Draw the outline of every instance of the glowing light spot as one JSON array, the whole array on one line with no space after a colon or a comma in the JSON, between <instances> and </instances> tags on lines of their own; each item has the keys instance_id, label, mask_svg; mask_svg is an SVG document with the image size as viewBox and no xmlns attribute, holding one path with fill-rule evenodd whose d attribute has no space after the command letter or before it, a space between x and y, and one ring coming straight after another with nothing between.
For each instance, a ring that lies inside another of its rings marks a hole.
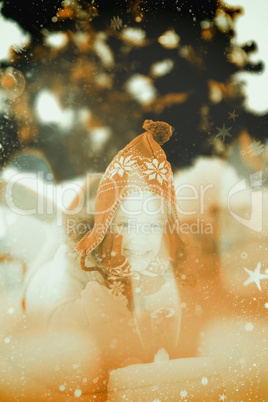
<instances>
[{"instance_id":1,"label":"glowing light spot","mask_svg":"<svg viewBox=\"0 0 268 402\"><path fill-rule=\"evenodd\" d=\"M180 39L180 38L176 33L176 32L172 30L168 30L162 35L158 38L158 41L163 47L168 48L170 49L175 48L178 46Z\"/></svg>"},{"instance_id":2,"label":"glowing light spot","mask_svg":"<svg viewBox=\"0 0 268 402\"><path fill-rule=\"evenodd\" d=\"M5 95L10 99L14 100L15 99L19 97L23 92L25 88L25 79L23 74L17 69L13 67L8 67L0 70L0 90L3 90Z\"/></svg>"},{"instance_id":3,"label":"glowing light spot","mask_svg":"<svg viewBox=\"0 0 268 402\"><path fill-rule=\"evenodd\" d=\"M76 397L80 397L82 394L82 390L78 389L76 389L74 393L75 398Z\"/></svg>"},{"instance_id":4,"label":"glowing light spot","mask_svg":"<svg viewBox=\"0 0 268 402\"><path fill-rule=\"evenodd\" d=\"M65 389L65 386L64 385L61 385L60 384L59 389L62 393Z\"/></svg>"},{"instance_id":5,"label":"glowing light spot","mask_svg":"<svg viewBox=\"0 0 268 402\"><path fill-rule=\"evenodd\" d=\"M100 151L105 143L107 142L111 135L111 131L109 127L100 127L98 128L92 129L90 132L91 145L91 149L95 152L96 152Z\"/></svg>"},{"instance_id":6,"label":"glowing light spot","mask_svg":"<svg viewBox=\"0 0 268 402\"><path fill-rule=\"evenodd\" d=\"M64 46L67 42L67 37L65 34L61 33L53 33L55 34L51 34L45 38L45 43L51 46L52 47L59 47Z\"/></svg>"},{"instance_id":7,"label":"glowing light spot","mask_svg":"<svg viewBox=\"0 0 268 402\"><path fill-rule=\"evenodd\" d=\"M201 380L201 382L203 385L207 385L208 384L208 380L207 377L203 377Z\"/></svg>"},{"instance_id":8,"label":"glowing light spot","mask_svg":"<svg viewBox=\"0 0 268 402\"><path fill-rule=\"evenodd\" d=\"M1 41L0 52L0 59L8 59L10 50L11 45L16 43L16 47L20 47L21 48L25 46L30 40L30 34L25 34L18 26L15 22L8 21L2 17L1 13L0 15L0 19L1 33L3 33L3 40Z\"/></svg>"},{"instance_id":9,"label":"glowing light spot","mask_svg":"<svg viewBox=\"0 0 268 402\"><path fill-rule=\"evenodd\" d=\"M126 86L127 91L132 95L132 97L142 104L145 103L152 101L156 96L157 91L156 90L153 85L152 80L148 77L144 76L140 74L136 74L133 76L127 81Z\"/></svg>"},{"instance_id":10,"label":"glowing light spot","mask_svg":"<svg viewBox=\"0 0 268 402\"><path fill-rule=\"evenodd\" d=\"M173 60L169 59L166 59L159 62L154 63L151 68L151 72L154 76L159 77L164 76L164 75L169 73L173 68L174 64Z\"/></svg>"},{"instance_id":11,"label":"glowing light spot","mask_svg":"<svg viewBox=\"0 0 268 402\"><path fill-rule=\"evenodd\" d=\"M95 44L94 48L98 56L101 60L104 66L106 67L110 67L114 65L114 56L109 46L108 46L106 42L107 36L105 33L101 32L96 35Z\"/></svg>"},{"instance_id":12,"label":"glowing light spot","mask_svg":"<svg viewBox=\"0 0 268 402\"><path fill-rule=\"evenodd\" d=\"M247 332L251 332L253 330L254 326L251 322L249 322L245 324L245 329Z\"/></svg>"},{"instance_id":13,"label":"glowing light spot","mask_svg":"<svg viewBox=\"0 0 268 402\"><path fill-rule=\"evenodd\" d=\"M35 107L36 107L38 115L42 123L54 123L58 125L63 129L67 128L71 126L74 120L74 114L73 110L69 109L62 109L60 105L59 100L55 97L53 93L47 90L42 90L38 95L36 101Z\"/></svg>"},{"instance_id":14,"label":"glowing light spot","mask_svg":"<svg viewBox=\"0 0 268 402\"><path fill-rule=\"evenodd\" d=\"M136 42L136 44L138 44L144 40L146 36L145 32L140 28L133 28L130 27L123 29L122 33L125 38ZM140 18L139 16L138 18Z\"/></svg>"}]
</instances>

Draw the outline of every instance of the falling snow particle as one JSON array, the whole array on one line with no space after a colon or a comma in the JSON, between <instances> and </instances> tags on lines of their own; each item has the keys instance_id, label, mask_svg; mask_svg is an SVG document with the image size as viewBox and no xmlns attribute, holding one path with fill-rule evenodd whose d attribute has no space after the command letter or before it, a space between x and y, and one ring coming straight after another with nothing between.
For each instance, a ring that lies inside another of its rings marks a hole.
<instances>
[{"instance_id":1,"label":"falling snow particle","mask_svg":"<svg viewBox=\"0 0 268 402\"><path fill-rule=\"evenodd\" d=\"M76 397L80 397L82 395L82 391L80 389L76 389L74 393L75 398Z\"/></svg>"},{"instance_id":2,"label":"falling snow particle","mask_svg":"<svg viewBox=\"0 0 268 402\"><path fill-rule=\"evenodd\" d=\"M4 340L5 343L10 343L10 338L8 337L7 336Z\"/></svg>"},{"instance_id":3,"label":"falling snow particle","mask_svg":"<svg viewBox=\"0 0 268 402\"><path fill-rule=\"evenodd\" d=\"M249 255L245 252L242 252L240 256L241 256L242 259L246 259L248 256Z\"/></svg>"},{"instance_id":4,"label":"falling snow particle","mask_svg":"<svg viewBox=\"0 0 268 402\"><path fill-rule=\"evenodd\" d=\"M79 368L79 364L73 364L73 369L75 370Z\"/></svg>"},{"instance_id":5,"label":"falling snow particle","mask_svg":"<svg viewBox=\"0 0 268 402\"><path fill-rule=\"evenodd\" d=\"M60 384L59 389L62 393L65 389L65 386L64 385L61 385Z\"/></svg>"},{"instance_id":6,"label":"falling snow particle","mask_svg":"<svg viewBox=\"0 0 268 402\"><path fill-rule=\"evenodd\" d=\"M247 332L251 332L253 330L254 326L251 322L249 322L245 324L245 329Z\"/></svg>"},{"instance_id":7,"label":"falling snow particle","mask_svg":"<svg viewBox=\"0 0 268 402\"><path fill-rule=\"evenodd\" d=\"M267 308L268 310L268 303L265 303L265 308Z\"/></svg>"},{"instance_id":8,"label":"falling snow particle","mask_svg":"<svg viewBox=\"0 0 268 402\"><path fill-rule=\"evenodd\" d=\"M182 390L180 393L180 395L182 399L186 398L188 393L187 392L186 390Z\"/></svg>"},{"instance_id":9,"label":"falling snow particle","mask_svg":"<svg viewBox=\"0 0 268 402\"><path fill-rule=\"evenodd\" d=\"M157 385L156 385L152 387L152 391L154 392L159 390L159 386Z\"/></svg>"},{"instance_id":10,"label":"falling snow particle","mask_svg":"<svg viewBox=\"0 0 268 402\"><path fill-rule=\"evenodd\" d=\"M227 398L228 397L224 394L220 395L219 396L219 401L225 401Z\"/></svg>"},{"instance_id":11,"label":"falling snow particle","mask_svg":"<svg viewBox=\"0 0 268 402\"><path fill-rule=\"evenodd\" d=\"M203 377L201 380L201 382L203 385L207 385L208 381L207 377Z\"/></svg>"},{"instance_id":12,"label":"falling snow particle","mask_svg":"<svg viewBox=\"0 0 268 402\"><path fill-rule=\"evenodd\" d=\"M8 307L7 313L9 314L13 314L15 311L16 310L12 307L10 307L9 309Z\"/></svg>"}]
</instances>

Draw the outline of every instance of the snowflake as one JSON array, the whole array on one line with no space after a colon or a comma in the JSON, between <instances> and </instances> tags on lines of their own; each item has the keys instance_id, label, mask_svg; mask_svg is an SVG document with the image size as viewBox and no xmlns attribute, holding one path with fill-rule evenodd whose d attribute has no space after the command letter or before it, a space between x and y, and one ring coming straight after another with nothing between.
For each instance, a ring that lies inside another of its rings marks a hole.
<instances>
[{"instance_id":1,"label":"snowflake","mask_svg":"<svg viewBox=\"0 0 268 402\"><path fill-rule=\"evenodd\" d=\"M231 113L230 111L229 114L229 119L233 119L234 122L236 120L234 119L240 115L236 114L235 115L235 110Z\"/></svg>"},{"instance_id":2,"label":"snowflake","mask_svg":"<svg viewBox=\"0 0 268 402\"><path fill-rule=\"evenodd\" d=\"M186 390L182 390L180 393L181 398L183 399L188 396L186 395L188 394Z\"/></svg>"},{"instance_id":3,"label":"snowflake","mask_svg":"<svg viewBox=\"0 0 268 402\"><path fill-rule=\"evenodd\" d=\"M116 174L120 174L118 175L123 178L124 172L129 171L133 169L132 165L136 163L136 160L131 160L132 156L131 155L125 158L122 155L120 158L118 162L116 162L113 164L113 168L110 172L110 177L112 177Z\"/></svg>"},{"instance_id":4,"label":"snowflake","mask_svg":"<svg viewBox=\"0 0 268 402\"><path fill-rule=\"evenodd\" d=\"M252 323L253 322L248 322L244 325L246 326L244 327L247 332L251 332L253 330L254 326Z\"/></svg>"},{"instance_id":5,"label":"snowflake","mask_svg":"<svg viewBox=\"0 0 268 402\"><path fill-rule=\"evenodd\" d=\"M219 401L225 401L226 398L227 400L227 396L223 393L222 395L219 395Z\"/></svg>"},{"instance_id":6,"label":"snowflake","mask_svg":"<svg viewBox=\"0 0 268 402\"><path fill-rule=\"evenodd\" d=\"M262 141L256 141L254 140L247 148L247 153L251 156L257 156L264 152L265 145L260 142Z\"/></svg>"},{"instance_id":7,"label":"snowflake","mask_svg":"<svg viewBox=\"0 0 268 402\"><path fill-rule=\"evenodd\" d=\"M262 264L259 262L256 267L254 271L248 269L244 267L243 267L246 272L250 275L248 279L244 282L244 286L246 286L249 284L254 282L257 286L260 291L261 291L260 280L263 279L268 279L268 274L262 274L260 273L260 269Z\"/></svg>"},{"instance_id":8,"label":"snowflake","mask_svg":"<svg viewBox=\"0 0 268 402\"><path fill-rule=\"evenodd\" d=\"M122 19L118 16L115 17L114 15L113 18L111 20L111 26L116 30L120 30L122 28L123 24Z\"/></svg>"},{"instance_id":9,"label":"snowflake","mask_svg":"<svg viewBox=\"0 0 268 402\"><path fill-rule=\"evenodd\" d=\"M215 136L217 137L221 137L223 142L225 141L225 137L227 136L231 137L231 134L228 132L230 131L232 127L227 128L226 129L225 124L223 124L222 128L217 127L217 130L219 130L219 133Z\"/></svg>"},{"instance_id":10,"label":"snowflake","mask_svg":"<svg viewBox=\"0 0 268 402\"><path fill-rule=\"evenodd\" d=\"M164 161L160 163L159 162L157 159L154 159L152 163L146 162L145 163L148 169L148 170L145 171L145 174L149 175L149 180L151 180L157 178L158 181L161 185L163 182L163 180L167 180L166 173L167 173L167 169L163 166L165 166L165 161Z\"/></svg>"},{"instance_id":11,"label":"snowflake","mask_svg":"<svg viewBox=\"0 0 268 402\"><path fill-rule=\"evenodd\" d=\"M241 256L242 259L246 259L248 256L249 255L245 252L242 252L240 256Z\"/></svg>"},{"instance_id":12,"label":"snowflake","mask_svg":"<svg viewBox=\"0 0 268 402\"><path fill-rule=\"evenodd\" d=\"M153 402L161 402L161 400L159 399L154 399Z\"/></svg>"}]
</instances>

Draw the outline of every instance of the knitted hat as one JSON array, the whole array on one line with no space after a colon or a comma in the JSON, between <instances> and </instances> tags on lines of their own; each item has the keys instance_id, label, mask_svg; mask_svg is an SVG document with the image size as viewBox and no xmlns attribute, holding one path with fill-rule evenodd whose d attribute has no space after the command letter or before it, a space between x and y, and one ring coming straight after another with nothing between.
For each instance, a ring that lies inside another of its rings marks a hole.
<instances>
[{"instance_id":1,"label":"knitted hat","mask_svg":"<svg viewBox=\"0 0 268 402\"><path fill-rule=\"evenodd\" d=\"M76 246L76 250L81 254L81 267L84 268L84 261L87 254L100 245L106 234L110 224L117 209L120 204L128 195L142 191L149 192L163 199L176 220L178 219L176 198L171 167L161 146L172 136L172 128L168 123L162 122L154 122L150 120L146 120L143 125L145 132L134 139L123 149L118 153L107 168L98 187L95 204L95 221L93 229L85 234Z\"/></svg>"}]
</instances>

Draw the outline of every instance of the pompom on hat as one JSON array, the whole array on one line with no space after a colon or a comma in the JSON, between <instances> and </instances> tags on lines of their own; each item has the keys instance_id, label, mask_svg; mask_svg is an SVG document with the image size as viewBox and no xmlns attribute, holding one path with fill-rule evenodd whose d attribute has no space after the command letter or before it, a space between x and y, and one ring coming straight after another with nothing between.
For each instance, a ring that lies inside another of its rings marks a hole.
<instances>
[{"instance_id":1,"label":"pompom on hat","mask_svg":"<svg viewBox=\"0 0 268 402\"><path fill-rule=\"evenodd\" d=\"M178 219L176 193L175 193L172 170L165 153L161 147L172 136L172 128L167 122L154 122L151 120L145 120L143 127L146 131L142 134L138 136L117 154L107 168L102 178L98 187L95 204L95 220L93 229L85 234L83 238L77 244L76 249L81 255L80 265L83 270L85 267L85 258L87 254L100 245L106 234L110 224L117 209L120 204L128 195L142 191L151 193L164 200L176 220Z\"/></svg>"}]
</instances>

